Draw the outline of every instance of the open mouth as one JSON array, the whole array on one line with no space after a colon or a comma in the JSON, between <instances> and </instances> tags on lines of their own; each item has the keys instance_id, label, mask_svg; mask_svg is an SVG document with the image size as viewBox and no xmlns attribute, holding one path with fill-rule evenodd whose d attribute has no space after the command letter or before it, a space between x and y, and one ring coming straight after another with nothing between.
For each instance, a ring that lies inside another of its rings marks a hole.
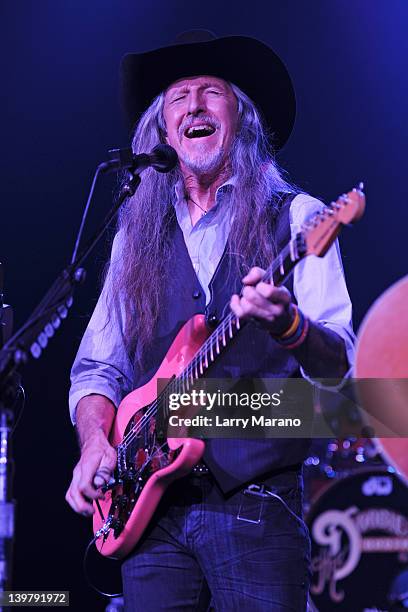
<instances>
[{"instance_id":1,"label":"open mouth","mask_svg":"<svg viewBox=\"0 0 408 612\"><path fill-rule=\"evenodd\" d=\"M188 128L184 131L184 136L191 139L196 138L202 138L210 136L216 132L216 128L210 125L206 124L200 125L195 125Z\"/></svg>"}]
</instances>

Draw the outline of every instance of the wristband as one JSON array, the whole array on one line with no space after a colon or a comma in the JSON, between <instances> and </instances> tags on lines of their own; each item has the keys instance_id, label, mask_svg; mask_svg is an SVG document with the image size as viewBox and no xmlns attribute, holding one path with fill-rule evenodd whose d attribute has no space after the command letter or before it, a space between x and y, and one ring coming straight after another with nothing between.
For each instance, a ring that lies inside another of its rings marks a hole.
<instances>
[{"instance_id":1,"label":"wristband","mask_svg":"<svg viewBox=\"0 0 408 612\"><path fill-rule=\"evenodd\" d=\"M308 318L304 318L303 328L299 337L297 340L290 344L286 344L285 343L284 348L289 349L294 349L298 347L303 343L306 338L309 328L309 322Z\"/></svg>"},{"instance_id":2,"label":"wristband","mask_svg":"<svg viewBox=\"0 0 408 612\"><path fill-rule=\"evenodd\" d=\"M305 339L309 328L309 321L295 305L296 311L295 319L289 329L282 335L277 337L273 336L277 343L284 348L289 349L294 349L301 345ZM295 321L297 325L294 325Z\"/></svg>"},{"instance_id":3,"label":"wristband","mask_svg":"<svg viewBox=\"0 0 408 612\"><path fill-rule=\"evenodd\" d=\"M293 335L296 331L299 325L300 321L299 309L298 308L295 304L292 304L292 306L295 310L295 315L291 325L290 326L285 332L281 334L277 337L279 340L287 338Z\"/></svg>"}]
</instances>

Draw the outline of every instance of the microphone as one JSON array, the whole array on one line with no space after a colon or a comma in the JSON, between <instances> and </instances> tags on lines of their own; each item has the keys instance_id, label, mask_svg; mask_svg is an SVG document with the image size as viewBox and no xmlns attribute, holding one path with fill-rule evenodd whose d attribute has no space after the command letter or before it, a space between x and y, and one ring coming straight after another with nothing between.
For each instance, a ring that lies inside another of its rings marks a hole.
<instances>
[{"instance_id":1,"label":"microphone","mask_svg":"<svg viewBox=\"0 0 408 612\"><path fill-rule=\"evenodd\" d=\"M134 154L131 148L113 149L108 152L111 159L109 161L101 163L99 167L102 172L107 173L114 172L121 169L128 169L133 173L139 174L148 167L153 167L157 172L166 173L172 170L176 165L178 161L178 157L174 148L166 144L159 144L149 153Z\"/></svg>"}]
</instances>

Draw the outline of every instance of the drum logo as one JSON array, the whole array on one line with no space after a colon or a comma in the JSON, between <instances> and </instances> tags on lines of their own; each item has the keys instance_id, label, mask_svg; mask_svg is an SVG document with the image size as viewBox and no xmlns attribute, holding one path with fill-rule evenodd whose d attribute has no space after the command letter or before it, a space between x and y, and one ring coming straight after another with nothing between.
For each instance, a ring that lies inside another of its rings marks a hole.
<instances>
[{"instance_id":1,"label":"drum logo","mask_svg":"<svg viewBox=\"0 0 408 612\"><path fill-rule=\"evenodd\" d=\"M363 495L368 496L378 495L381 496L387 496L391 494L393 490L393 482L391 478L387 476L371 476L367 481L363 483L362 487L362 491Z\"/></svg>"},{"instance_id":2,"label":"drum logo","mask_svg":"<svg viewBox=\"0 0 408 612\"><path fill-rule=\"evenodd\" d=\"M327 586L330 599L337 604L344 600L345 593L337 584L351 574L359 564L362 555L373 553L398 553L401 561L407 560L408 546L408 519L393 509L379 506L361 509L356 504L344 509L330 508L316 515L311 523L311 532L313 543L312 571L314 578L311 590L312 595L321 595ZM385 497L391 494L393 489L392 479L385 476L371 476L362 484L361 491L362 496L380 496Z\"/></svg>"}]
</instances>

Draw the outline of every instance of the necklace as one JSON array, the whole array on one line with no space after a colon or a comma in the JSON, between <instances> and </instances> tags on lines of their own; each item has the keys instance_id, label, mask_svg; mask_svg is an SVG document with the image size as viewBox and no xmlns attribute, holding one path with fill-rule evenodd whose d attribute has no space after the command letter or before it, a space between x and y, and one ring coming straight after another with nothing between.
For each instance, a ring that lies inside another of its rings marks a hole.
<instances>
[{"instance_id":1,"label":"necklace","mask_svg":"<svg viewBox=\"0 0 408 612\"><path fill-rule=\"evenodd\" d=\"M197 203L188 195L187 196L187 200L190 201L197 207L202 211L202 216L206 215L208 211L202 207L202 206Z\"/></svg>"}]
</instances>

